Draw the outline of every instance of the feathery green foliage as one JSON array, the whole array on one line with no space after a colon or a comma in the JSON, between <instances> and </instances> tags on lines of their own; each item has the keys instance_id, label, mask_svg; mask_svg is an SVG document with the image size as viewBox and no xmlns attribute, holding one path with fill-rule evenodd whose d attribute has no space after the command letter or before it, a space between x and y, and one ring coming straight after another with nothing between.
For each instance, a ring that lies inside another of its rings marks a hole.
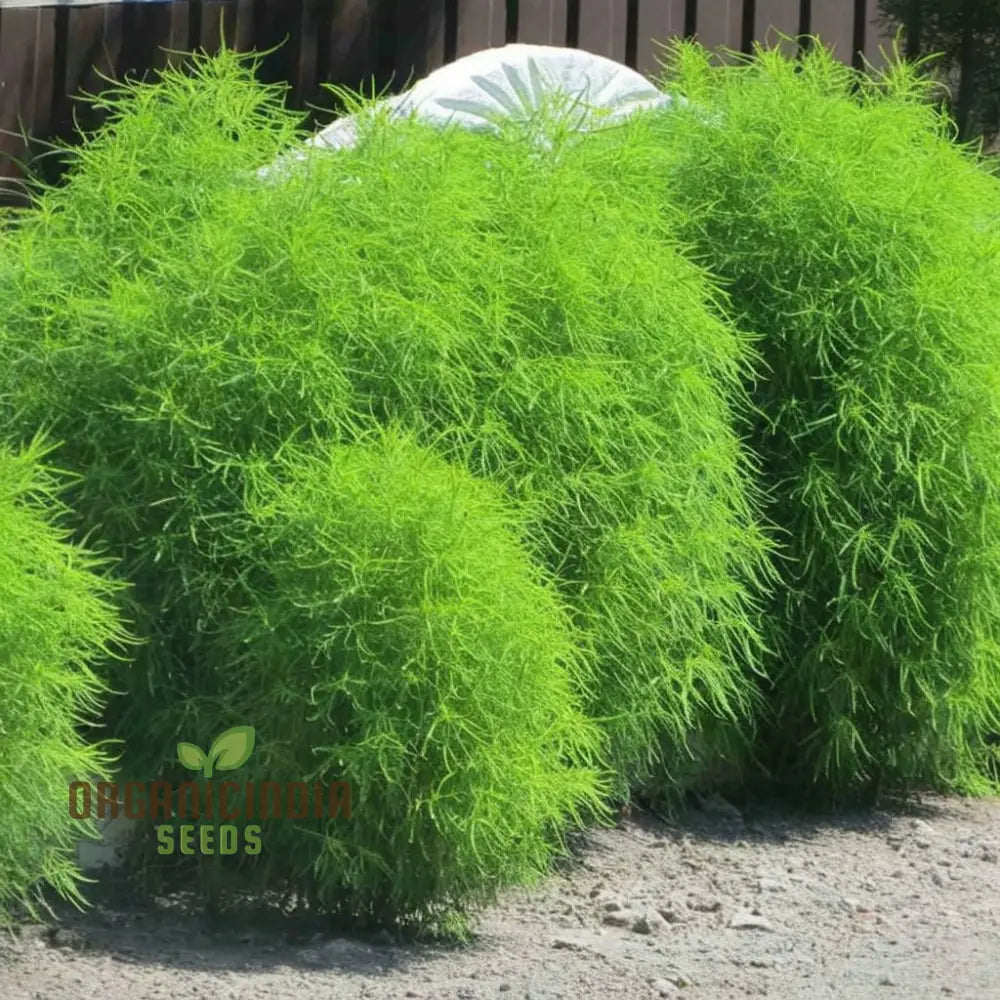
<instances>
[{"instance_id":1,"label":"feathery green foliage","mask_svg":"<svg viewBox=\"0 0 1000 1000\"><path fill-rule=\"evenodd\" d=\"M878 6L882 22L894 33L901 29L908 56L933 55L931 67L934 76L951 85L945 94L961 138L972 139L981 134L988 140L995 140L1000 130L1000 4L996 0L879 0Z\"/></svg>"},{"instance_id":2,"label":"feathery green foliage","mask_svg":"<svg viewBox=\"0 0 1000 1000\"><path fill-rule=\"evenodd\" d=\"M709 118L681 112L660 120L661 143L672 152L666 196L688 214L685 236L726 284L735 323L762 336L761 348L769 371L754 395L762 414L751 444L762 457L773 519L782 529L789 559L773 619L780 656L772 671L770 747L777 776L840 797L879 781L982 788L978 767L983 737L1000 724L1000 460L1000 269L998 265L1000 188L971 152L948 141L949 126L923 101L927 84L912 67L894 62L880 78L865 79L818 46L797 64L768 49L732 69L712 68L705 50L683 43L674 48L664 86L711 112Z\"/></svg>"},{"instance_id":3,"label":"feathery green foliage","mask_svg":"<svg viewBox=\"0 0 1000 1000\"><path fill-rule=\"evenodd\" d=\"M0 921L8 920L13 907L20 904L37 917L46 885L77 905L82 905L75 854L76 840L97 834L92 823L72 820L69 811L69 783L107 777L110 760L104 747L84 741L80 727L97 723L107 687L93 667L126 638L111 599L118 587L104 575L104 562L66 540L68 532L57 523L66 512L59 498L62 477L42 464L49 449L37 438L20 453L0 449Z\"/></svg>"},{"instance_id":4,"label":"feathery green foliage","mask_svg":"<svg viewBox=\"0 0 1000 1000\"><path fill-rule=\"evenodd\" d=\"M118 546L150 635L142 672L122 679L131 699L118 725L135 769L159 767L198 697L224 700L232 684L227 664L212 662L213 635L245 601L244 462L271 458L286 442L348 444L395 421L448 461L497 484L529 515L529 550L557 580L594 680L587 712L604 721L619 793L657 772L666 786L700 770L687 759L690 732L710 731L706 761L745 733L759 639L754 620L754 592L768 572L749 471L736 426L754 356L749 340L712 315L710 283L680 254L656 193L638 182L660 154L637 123L600 142L576 142L556 128L548 151L516 131L493 137L374 122L355 151L312 156L264 184L255 172L288 145L295 123L235 55L200 62L193 81L170 73L155 87L135 86L109 98L117 124L84 145L66 188L46 192L39 210L8 238L0 265L0 317L6 330L1 386L22 429L53 419L67 443L63 460L86 474L75 505Z\"/></svg>"},{"instance_id":5,"label":"feathery green foliage","mask_svg":"<svg viewBox=\"0 0 1000 1000\"><path fill-rule=\"evenodd\" d=\"M219 635L215 658L234 678L227 702L258 721L258 745L246 776L285 782L351 782L351 818L266 821L261 859L268 874L314 883L317 901L345 917L383 922L400 916L432 925L489 899L500 885L532 881L545 872L570 822L602 817L601 729L583 716L579 704L588 680L567 611L524 549L525 518L511 510L503 491L417 446L410 436L391 430L355 444L296 449L250 470L249 505L255 524L256 554L248 607Z\"/></svg>"},{"instance_id":6,"label":"feathery green foliage","mask_svg":"<svg viewBox=\"0 0 1000 1000\"><path fill-rule=\"evenodd\" d=\"M256 184L253 172L296 138L297 119L284 110L281 91L254 83L250 66L227 54L217 61L201 60L197 79L171 71L164 86L131 86L102 95L109 125L70 151L76 164L66 185L48 190L5 236L2 301L3 394L14 431L26 436L42 425L61 430L60 461L82 475L69 496L87 531L96 529L120 559L120 573L132 586L125 600L144 642L134 666L114 683L128 697L109 704L110 728L125 741L122 776L148 781L172 755L177 716L191 695L225 692L229 679L207 662L200 642L206 628L217 622L241 568L220 563L212 530L242 507L241 481L231 467L255 443L272 450L298 427L303 415L331 427L342 413L347 380L312 344L286 340L273 351L242 326L239 314L220 301L216 318L228 326L225 338L201 320L214 296L212 276L197 286L170 284L210 233L205 218L222 190ZM246 273L243 291L251 304L262 276ZM282 320L273 318L272 336L283 340Z\"/></svg>"}]
</instances>

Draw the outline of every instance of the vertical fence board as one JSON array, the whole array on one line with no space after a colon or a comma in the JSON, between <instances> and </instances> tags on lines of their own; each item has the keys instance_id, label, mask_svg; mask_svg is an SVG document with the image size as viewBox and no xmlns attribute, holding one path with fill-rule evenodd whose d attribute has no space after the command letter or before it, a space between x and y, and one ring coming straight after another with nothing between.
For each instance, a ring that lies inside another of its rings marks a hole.
<instances>
[{"instance_id":1,"label":"vertical fence board","mask_svg":"<svg viewBox=\"0 0 1000 1000\"><path fill-rule=\"evenodd\" d=\"M74 7L65 11L65 71L63 93L53 95L58 110L57 127L64 136L78 126L86 131L100 126L103 113L93 108L87 99L88 95L100 94L111 86L109 80L117 79L122 68L129 69L128 60L123 52L126 33L122 9L113 10L106 6Z\"/></svg>"},{"instance_id":2,"label":"vertical fence board","mask_svg":"<svg viewBox=\"0 0 1000 1000\"><path fill-rule=\"evenodd\" d=\"M864 55L868 62L877 69L884 67L886 63L885 57L880 50L880 46L891 57L894 34L890 28L881 24L881 17L878 7L877 0L866 0L866 14Z\"/></svg>"},{"instance_id":3,"label":"vertical fence board","mask_svg":"<svg viewBox=\"0 0 1000 1000\"><path fill-rule=\"evenodd\" d=\"M292 50L290 25L287 13L282 17L282 11L287 12L290 3L297 8L296 0L282 0L280 5L262 0L253 7L253 48L260 53L268 53L261 57L259 76L267 83L291 83L295 73L295 54ZM193 1L200 4L200 0Z\"/></svg>"},{"instance_id":4,"label":"vertical fence board","mask_svg":"<svg viewBox=\"0 0 1000 1000\"><path fill-rule=\"evenodd\" d=\"M742 35L743 0L701 0L697 7L696 38L701 44L710 49L724 47L738 51L741 47Z\"/></svg>"},{"instance_id":5,"label":"vertical fence board","mask_svg":"<svg viewBox=\"0 0 1000 1000\"><path fill-rule=\"evenodd\" d=\"M303 0L294 30L297 52L295 67L295 76L292 82L295 99L299 102L308 101L318 90L318 65L320 41L320 23L323 15L316 0Z\"/></svg>"},{"instance_id":6,"label":"vertical fence board","mask_svg":"<svg viewBox=\"0 0 1000 1000\"><path fill-rule=\"evenodd\" d=\"M520 43L566 46L568 20L567 0L527 0L519 6L517 39Z\"/></svg>"},{"instance_id":7,"label":"vertical fence board","mask_svg":"<svg viewBox=\"0 0 1000 1000\"><path fill-rule=\"evenodd\" d=\"M395 83L400 87L426 75L444 64L445 20L445 0L397 0L395 34Z\"/></svg>"},{"instance_id":8,"label":"vertical fence board","mask_svg":"<svg viewBox=\"0 0 1000 1000\"><path fill-rule=\"evenodd\" d=\"M232 6L224 0L205 0L201 5L201 29L198 47L211 55L216 53L220 50L224 37L224 26L227 31L233 18Z\"/></svg>"},{"instance_id":9,"label":"vertical fence board","mask_svg":"<svg viewBox=\"0 0 1000 1000\"><path fill-rule=\"evenodd\" d=\"M798 35L800 24L800 0L756 0L754 20L754 37L757 42L771 47L778 46L788 57L794 57L798 50L797 42L779 41L778 33L794 38Z\"/></svg>"},{"instance_id":10,"label":"vertical fence board","mask_svg":"<svg viewBox=\"0 0 1000 1000\"><path fill-rule=\"evenodd\" d=\"M56 12L54 8L38 9L36 29L33 65L31 112L32 128L34 134L43 137L48 136L52 128L55 100L54 87L55 77L56 39Z\"/></svg>"},{"instance_id":11,"label":"vertical fence board","mask_svg":"<svg viewBox=\"0 0 1000 1000\"><path fill-rule=\"evenodd\" d=\"M364 89L368 93L369 79L374 71L370 54L372 42L373 10L371 0L341 0L336 5L331 22L328 59L329 63L324 74L325 81L355 89Z\"/></svg>"},{"instance_id":12,"label":"vertical fence board","mask_svg":"<svg viewBox=\"0 0 1000 1000\"><path fill-rule=\"evenodd\" d=\"M76 95L81 89L92 90L94 82L93 66L101 59L100 53L103 34L103 11L98 7L92 8L72 8L68 12L66 71L66 88L69 95Z\"/></svg>"},{"instance_id":13,"label":"vertical fence board","mask_svg":"<svg viewBox=\"0 0 1000 1000\"><path fill-rule=\"evenodd\" d=\"M66 80L68 94L75 95L82 91L97 93L106 87L105 77L113 75L118 55L117 49L113 50L113 40L106 37L106 10L99 7L71 8L68 13L68 40Z\"/></svg>"},{"instance_id":14,"label":"vertical fence board","mask_svg":"<svg viewBox=\"0 0 1000 1000\"><path fill-rule=\"evenodd\" d=\"M506 19L506 3L502 0L458 0L458 14L456 38L456 59L475 52L490 47L502 46L505 41Z\"/></svg>"},{"instance_id":15,"label":"vertical fence board","mask_svg":"<svg viewBox=\"0 0 1000 1000\"><path fill-rule=\"evenodd\" d=\"M120 78L121 63L123 56L124 30L124 9L121 3L103 5L103 27L102 48L107 60L108 74L116 79Z\"/></svg>"},{"instance_id":16,"label":"vertical fence board","mask_svg":"<svg viewBox=\"0 0 1000 1000\"><path fill-rule=\"evenodd\" d=\"M817 37L824 46L833 49L835 55L840 61L850 64L853 56L853 7L849 4L814 3L811 9L810 34Z\"/></svg>"},{"instance_id":17,"label":"vertical fence board","mask_svg":"<svg viewBox=\"0 0 1000 1000\"><path fill-rule=\"evenodd\" d=\"M35 43L39 11L30 9L8 9L0 12L0 131L0 171L6 177L19 176L21 172L14 161L23 159L27 150L22 133L32 128L34 103L32 89L35 73Z\"/></svg>"},{"instance_id":18,"label":"vertical fence board","mask_svg":"<svg viewBox=\"0 0 1000 1000\"><path fill-rule=\"evenodd\" d=\"M424 70L425 74L433 71L445 65L445 42L446 20L445 4L440 0L436 0L430 15L425 36L426 61Z\"/></svg>"},{"instance_id":19,"label":"vertical fence board","mask_svg":"<svg viewBox=\"0 0 1000 1000\"><path fill-rule=\"evenodd\" d=\"M235 48L242 3L235 0L193 0L201 7L201 28L198 46L210 55L218 53L224 45L229 49ZM252 4L250 8L252 18Z\"/></svg>"},{"instance_id":20,"label":"vertical fence board","mask_svg":"<svg viewBox=\"0 0 1000 1000\"><path fill-rule=\"evenodd\" d=\"M624 63L626 58L626 37L628 4L627 0L580 0L579 48Z\"/></svg>"},{"instance_id":21,"label":"vertical fence board","mask_svg":"<svg viewBox=\"0 0 1000 1000\"><path fill-rule=\"evenodd\" d=\"M232 22L232 46L238 52L249 52L254 46L254 0L238 0L235 9L226 15Z\"/></svg>"},{"instance_id":22,"label":"vertical fence board","mask_svg":"<svg viewBox=\"0 0 1000 1000\"><path fill-rule=\"evenodd\" d=\"M178 62L180 53L186 52L189 43L190 21L190 5L189 0L174 0L169 6L170 21L168 30L165 35L156 58L156 66L162 66Z\"/></svg>"},{"instance_id":23,"label":"vertical fence board","mask_svg":"<svg viewBox=\"0 0 1000 1000\"><path fill-rule=\"evenodd\" d=\"M124 77L149 77L151 73L165 64L166 58L164 47L169 45L172 31L173 15L170 5L130 3L123 6L121 56L118 67L119 74Z\"/></svg>"},{"instance_id":24,"label":"vertical fence board","mask_svg":"<svg viewBox=\"0 0 1000 1000\"><path fill-rule=\"evenodd\" d=\"M637 70L647 76L655 76L659 74L661 61L663 57L663 44L674 37L684 37L686 0L640 0L638 11L637 36Z\"/></svg>"}]
</instances>

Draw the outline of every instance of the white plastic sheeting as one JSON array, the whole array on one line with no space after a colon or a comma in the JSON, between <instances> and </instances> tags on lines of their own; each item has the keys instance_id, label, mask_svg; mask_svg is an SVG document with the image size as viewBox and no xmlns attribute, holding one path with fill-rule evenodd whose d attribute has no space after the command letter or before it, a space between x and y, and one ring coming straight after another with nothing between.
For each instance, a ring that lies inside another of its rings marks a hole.
<instances>
[{"instance_id":1,"label":"white plastic sheeting","mask_svg":"<svg viewBox=\"0 0 1000 1000\"><path fill-rule=\"evenodd\" d=\"M413 116L442 127L452 124L475 131L495 130L502 120L530 121L557 92L570 100L567 114L570 125L582 132L615 123L642 109L669 106L673 101L637 72L607 58L577 49L521 44L515 44L487 49L450 63L415 84L408 92L382 103L388 106L391 118ZM351 116L337 121L310 140L308 145L341 148L351 146L357 139L357 123Z\"/></svg>"},{"instance_id":2,"label":"white plastic sheeting","mask_svg":"<svg viewBox=\"0 0 1000 1000\"><path fill-rule=\"evenodd\" d=\"M676 99L660 91L638 72L607 58L578 49L524 44L512 44L477 52L434 71L403 94L372 103L359 117L387 113L390 119L416 118L440 127L454 125L474 131L496 131L503 121L531 122L553 99L559 99L562 124L583 133L616 124L640 110L671 107ZM340 118L306 142L306 146L336 150L355 146L364 122L354 115ZM304 152L292 155L294 160L304 159ZM266 168L260 174L267 176L273 168Z\"/></svg>"}]
</instances>

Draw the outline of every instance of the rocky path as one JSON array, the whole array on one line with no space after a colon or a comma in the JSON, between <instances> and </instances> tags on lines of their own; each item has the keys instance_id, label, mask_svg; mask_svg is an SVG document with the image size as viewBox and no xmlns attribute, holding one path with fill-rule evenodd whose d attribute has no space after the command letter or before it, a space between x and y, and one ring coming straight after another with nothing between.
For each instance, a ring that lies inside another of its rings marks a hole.
<instances>
[{"instance_id":1,"label":"rocky path","mask_svg":"<svg viewBox=\"0 0 1000 1000\"><path fill-rule=\"evenodd\" d=\"M411 998L430 1000L570 1000L773 997L777 1000L1000 1000L1000 801L932 800L911 809L815 822L774 810L755 810L745 816L719 800L674 826L641 817L587 837L578 863L536 890L512 892L481 918L477 942L464 949L398 945L388 940L335 939L289 922L233 918L227 929L209 931L175 899L143 907L103 891L88 915L65 915L59 928L25 927L17 939L0 939L0 996L5 1000L189 1000Z\"/></svg>"}]
</instances>

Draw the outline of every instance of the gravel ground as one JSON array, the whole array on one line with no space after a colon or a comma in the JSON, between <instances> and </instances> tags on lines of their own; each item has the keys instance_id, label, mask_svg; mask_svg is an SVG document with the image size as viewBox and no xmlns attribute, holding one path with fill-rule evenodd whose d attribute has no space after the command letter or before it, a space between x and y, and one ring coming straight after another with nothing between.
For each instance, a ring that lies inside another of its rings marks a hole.
<instances>
[{"instance_id":1,"label":"gravel ground","mask_svg":"<svg viewBox=\"0 0 1000 1000\"><path fill-rule=\"evenodd\" d=\"M423 998L427 1000L552 1000L678 998L709 1000L764 996L785 1000L919 1000L948 997L964 1000L1000 1000L1000 801L924 800L918 805L827 820L804 818L770 806L740 811L717 798L675 825L634 814L616 829L588 834L575 861L534 891L511 891L479 920L476 941L465 949L397 944L387 938L333 938L304 923L250 913L228 916L225 930L210 929L176 898L142 904L104 882L92 893L96 906L86 914L62 913L59 925L22 927L16 939L0 935L0 999L5 1000L143 1000L157 998L312 1000Z\"/></svg>"}]
</instances>

